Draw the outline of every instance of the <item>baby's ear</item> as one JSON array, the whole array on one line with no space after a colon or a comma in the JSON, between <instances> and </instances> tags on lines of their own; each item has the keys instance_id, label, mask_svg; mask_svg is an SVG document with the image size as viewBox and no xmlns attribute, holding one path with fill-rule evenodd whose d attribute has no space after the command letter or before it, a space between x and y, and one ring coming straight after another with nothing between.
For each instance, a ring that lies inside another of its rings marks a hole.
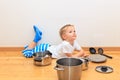
<instances>
[{"instance_id":1,"label":"baby's ear","mask_svg":"<svg viewBox=\"0 0 120 80\"><path fill-rule=\"evenodd\" d=\"M62 37L63 40L67 40L65 39L67 38L65 34L63 34Z\"/></svg>"}]
</instances>

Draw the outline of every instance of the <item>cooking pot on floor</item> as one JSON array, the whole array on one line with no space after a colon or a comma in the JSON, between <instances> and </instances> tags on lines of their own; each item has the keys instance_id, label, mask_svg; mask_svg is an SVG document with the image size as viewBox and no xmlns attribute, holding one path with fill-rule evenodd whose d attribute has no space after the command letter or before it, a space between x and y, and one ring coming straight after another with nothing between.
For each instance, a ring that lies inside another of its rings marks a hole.
<instances>
[{"instance_id":1,"label":"cooking pot on floor","mask_svg":"<svg viewBox=\"0 0 120 80\"><path fill-rule=\"evenodd\" d=\"M57 60L56 63L56 67L55 65L54 69L57 70L58 80L80 80L81 78L82 71L82 67L83 61L81 59L77 58L61 58Z\"/></svg>"},{"instance_id":2,"label":"cooking pot on floor","mask_svg":"<svg viewBox=\"0 0 120 80\"><path fill-rule=\"evenodd\" d=\"M40 52L34 53L34 64L40 66L50 65L52 61L52 53L51 53L48 51L43 51L45 52Z\"/></svg>"}]
</instances>

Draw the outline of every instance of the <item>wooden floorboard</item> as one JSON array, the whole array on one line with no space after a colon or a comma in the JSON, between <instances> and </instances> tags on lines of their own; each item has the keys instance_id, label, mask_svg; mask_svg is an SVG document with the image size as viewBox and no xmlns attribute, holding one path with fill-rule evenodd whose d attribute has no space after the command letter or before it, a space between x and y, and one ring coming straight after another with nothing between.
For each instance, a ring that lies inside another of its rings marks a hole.
<instances>
[{"instance_id":1,"label":"wooden floorboard","mask_svg":"<svg viewBox=\"0 0 120 80\"><path fill-rule=\"evenodd\" d=\"M24 47L0 47L0 51L20 51L24 49ZM95 48L97 50L99 48L103 48L105 52L106 51L120 51L120 47L92 47ZM85 51L89 51L89 48L91 47L82 47Z\"/></svg>"},{"instance_id":2,"label":"wooden floorboard","mask_svg":"<svg viewBox=\"0 0 120 80\"><path fill-rule=\"evenodd\" d=\"M52 64L51 64L47 66L35 66L33 63L33 58L26 58L22 55L21 50L22 52L22 47L21 49L15 50L0 50L0 79L3 80L58 80L57 73L57 72L54 68L56 65L56 59L54 59L52 60ZM106 50L105 53L106 54L107 54L113 57L113 59L107 59L107 62L103 63L95 63L89 62L88 69L89 70L83 71L82 72L81 80L120 80L120 75L119 77L120 71L120 51L116 50L115 51L111 50L113 51ZM111 73L107 74L100 73L95 71L96 66L100 66L101 65L106 65L111 67L115 70ZM88 50L84 51L89 54L89 51Z\"/></svg>"}]
</instances>

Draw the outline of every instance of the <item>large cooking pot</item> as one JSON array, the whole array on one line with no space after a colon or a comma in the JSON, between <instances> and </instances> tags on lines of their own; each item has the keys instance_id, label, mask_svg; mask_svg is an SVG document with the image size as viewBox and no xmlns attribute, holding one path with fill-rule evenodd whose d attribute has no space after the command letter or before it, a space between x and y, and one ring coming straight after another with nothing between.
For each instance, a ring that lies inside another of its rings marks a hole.
<instances>
[{"instance_id":1,"label":"large cooking pot","mask_svg":"<svg viewBox=\"0 0 120 80\"><path fill-rule=\"evenodd\" d=\"M77 58L61 58L56 61L56 65L54 69L57 70L58 80L80 80L81 79L82 67L83 61L81 59Z\"/></svg>"},{"instance_id":2,"label":"large cooking pot","mask_svg":"<svg viewBox=\"0 0 120 80\"><path fill-rule=\"evenodd\" d=\"M34 53L34 64L40 66L50 65L52 61L52 54L48 51L43 51L45 52L40 52Z\"/></svg>"}]
</instances>

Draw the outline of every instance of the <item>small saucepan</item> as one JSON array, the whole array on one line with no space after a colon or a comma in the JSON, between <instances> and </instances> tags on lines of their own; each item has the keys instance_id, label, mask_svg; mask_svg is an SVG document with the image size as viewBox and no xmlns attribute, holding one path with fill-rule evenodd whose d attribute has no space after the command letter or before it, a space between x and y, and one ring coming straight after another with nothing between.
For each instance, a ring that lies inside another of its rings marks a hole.
<instances>
[{"instance_id":1,"label":"small saucepan","mask_svg":"<svg viewBox=\"0 0 120 80\"><path fill-rule=\"evenodd\" d=\"M49 51L46 51L42 52L38 52L34 53L34 64L40 66L50 65L52 61L52 53L49 52Z\"/></svg>"}]
</instances>

